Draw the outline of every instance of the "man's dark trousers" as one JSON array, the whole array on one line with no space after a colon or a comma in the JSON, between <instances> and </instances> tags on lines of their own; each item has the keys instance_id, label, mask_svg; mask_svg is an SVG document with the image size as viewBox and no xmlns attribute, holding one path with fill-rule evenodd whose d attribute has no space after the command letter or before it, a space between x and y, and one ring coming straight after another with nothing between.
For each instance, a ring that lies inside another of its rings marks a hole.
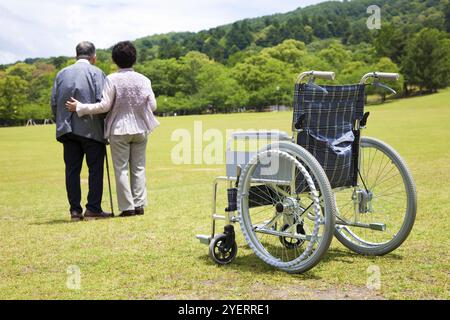
<instances>
[{"instance_id":1,"label":"man's dark trousers","mask_svg":"<svg viewBox=\"0 0 450 320\"><path fill-rule=\"evenodd\" d=\"M89 170L89 190L86 208L92 212L97 213L102 212L101 203L103 192L104 161L106 152L106 145L97 141L68 133L61 138L64 148L64 159L66 168L65 172L66 178L66 188L71 212L75 211L81 213L83 212L81 205L81 196L80 177L84 156L86 154L86 160Z\"/></svg>"}]
</instances>

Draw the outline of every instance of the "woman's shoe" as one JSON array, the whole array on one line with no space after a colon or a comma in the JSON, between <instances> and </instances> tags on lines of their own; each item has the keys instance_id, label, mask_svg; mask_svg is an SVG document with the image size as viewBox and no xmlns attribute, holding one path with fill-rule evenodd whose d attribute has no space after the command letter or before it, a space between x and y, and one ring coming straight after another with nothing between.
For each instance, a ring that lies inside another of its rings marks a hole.
<instances>
[{"instance_id":1,"label":"woman's shoe","mask_svg":"<svg viewBox=\"0 0 450 320\"><path fill-rule=\"evenodd\" d=\"M135 214L138 215L144 215L144 207L142 206L138 207L136 207L135 210Z\"/></svg>"},{"instance_id":2,"label":"woman's shoe","mask_svg":"<svg viewBox=\"0 0 450 320\"><path fill-rule=\"evenodd\" d=\"M135 215L135 211L133 210L125 210L127 211L123 211L119 216L120 217L128 217L133 216Z\"/></svg>"}]
</instances>

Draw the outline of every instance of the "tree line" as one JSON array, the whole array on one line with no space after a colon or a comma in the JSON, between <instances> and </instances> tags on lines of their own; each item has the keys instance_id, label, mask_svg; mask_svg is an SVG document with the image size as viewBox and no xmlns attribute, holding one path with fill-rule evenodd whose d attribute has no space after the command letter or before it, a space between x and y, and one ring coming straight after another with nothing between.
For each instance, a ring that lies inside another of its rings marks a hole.
<instances>
[{"instance_id":1,"label":"tree line","mask_svg":"<svg viewBox=\"0 0 450 320\"><path fill-rule=\"evenodd\" d=\"M328 2L298 10L285 14L246 20L229 25L195 33L175 33L148 37L134 41L138 49L138 63L134 69L150 78L158 101L158 114L196 114L208 112L233 112L243 108L261 110L270 105L292 105L293 84L299 72L307 70L331 70L337 73L336 83L356 83L364 73L372 71L401 72L402 76L399 82L389 84L402 96L417 91L434 92L438 89L448 86L450 77L450 10L449 1L379 1L384 13L381 30L368 30L366 26L368 0L356 0L340 2ZM43 119L51 117L49 102L52 83L58 71L74 62L72 57L56 57L48 59L29 59L9 66L0 66L0 120L23 119ZM110 59L110 50L97 50L98 66L107 74L117 70ZM384 99L386 93L371 87L371 94L379 93Z\"/></svg>"}]
</instances>

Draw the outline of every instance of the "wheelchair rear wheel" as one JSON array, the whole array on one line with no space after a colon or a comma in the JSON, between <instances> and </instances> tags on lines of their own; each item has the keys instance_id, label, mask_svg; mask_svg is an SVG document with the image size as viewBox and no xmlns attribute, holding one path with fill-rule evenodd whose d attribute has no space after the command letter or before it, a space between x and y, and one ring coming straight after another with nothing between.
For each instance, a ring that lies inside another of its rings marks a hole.
<instances>
[{"instance_id":1,"label":"wheelchair rear wheel","mask_svg":"<svg viewBox=\"0 0 450 320\"><path fill-rule=\"evenodd\" d=\"M407 238L414 224L417 204L415 185L411 175L405 163L398 153L391 147L383 142L373 138L363 137L360 144L360 161L358 179L358 187L346 189L335 193L337 205L337 211L335 236L346 247L358 253L368 255L384 255L398 248Z\"/></svg>"},{"instance_id":2,"label":"wheelchair rear wheel","mask_svg":"<svg viewBox=\"0 0 450 320\"><path fill-rule=\"evenodd\" d=\"M259 258L270 265L291 273L301 273L313 268L321 259L326 252L333 238L335 204L332 191L327 178L321 166L310 153L300 146L287 142L279 142L276 146L270 145L260 152L247 164L241 175L238 190L238 208L242 232L249 246ZM290 170L290 174L286 174L286 170Z\"/></svg>"}]
</instances>

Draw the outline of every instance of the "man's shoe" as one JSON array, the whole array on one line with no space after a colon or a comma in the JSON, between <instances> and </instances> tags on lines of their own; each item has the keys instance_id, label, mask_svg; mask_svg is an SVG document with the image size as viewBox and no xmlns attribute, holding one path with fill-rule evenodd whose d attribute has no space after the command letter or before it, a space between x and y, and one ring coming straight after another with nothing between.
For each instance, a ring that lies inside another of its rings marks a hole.
<instances>
[{"instance_id":1,"label":"man's shoe","mask_svg":"<svg viewBox=\"0 0 450 320\"><path fill-rule=\"evenodd\" d=\"M114 217L114 214L105 212L96 213L86 209L84 216L85 219L88 220L93 220L110 218Z\"/></svg>"},{"instance_id":2,"label":"man's shoe","mask_svg":"<svg viewBox=\"0 0 450 320\"><path fill-rule=\"evenodd\" d=\"M133 210L125 210L127 211L123 211L119 216L120 217L128 217L133 216L135 215L135 211Z\"/></svg>"},{"instance_id":3,"label":"man's shoe","mask_svg":"<svg viewBox=\"0 0 450 320\"><path fill-rule=\"evenodd\" d=\"M142 206L138 207L136 207L135 210L135 214L138 215L144 215L144 207Z\"/></svg>"},{"instance_id":4,"label":"man's shoe","mask_svg":"<svg viewBox=\"0 0 450 320\"><path fill-rule=\"evenodd\" d=\"M76 211L72 211L70 212L71 218L71 220L74 221L74 222L83 220L83 214L80 212Z\"/></svg>"}]
</instances>

